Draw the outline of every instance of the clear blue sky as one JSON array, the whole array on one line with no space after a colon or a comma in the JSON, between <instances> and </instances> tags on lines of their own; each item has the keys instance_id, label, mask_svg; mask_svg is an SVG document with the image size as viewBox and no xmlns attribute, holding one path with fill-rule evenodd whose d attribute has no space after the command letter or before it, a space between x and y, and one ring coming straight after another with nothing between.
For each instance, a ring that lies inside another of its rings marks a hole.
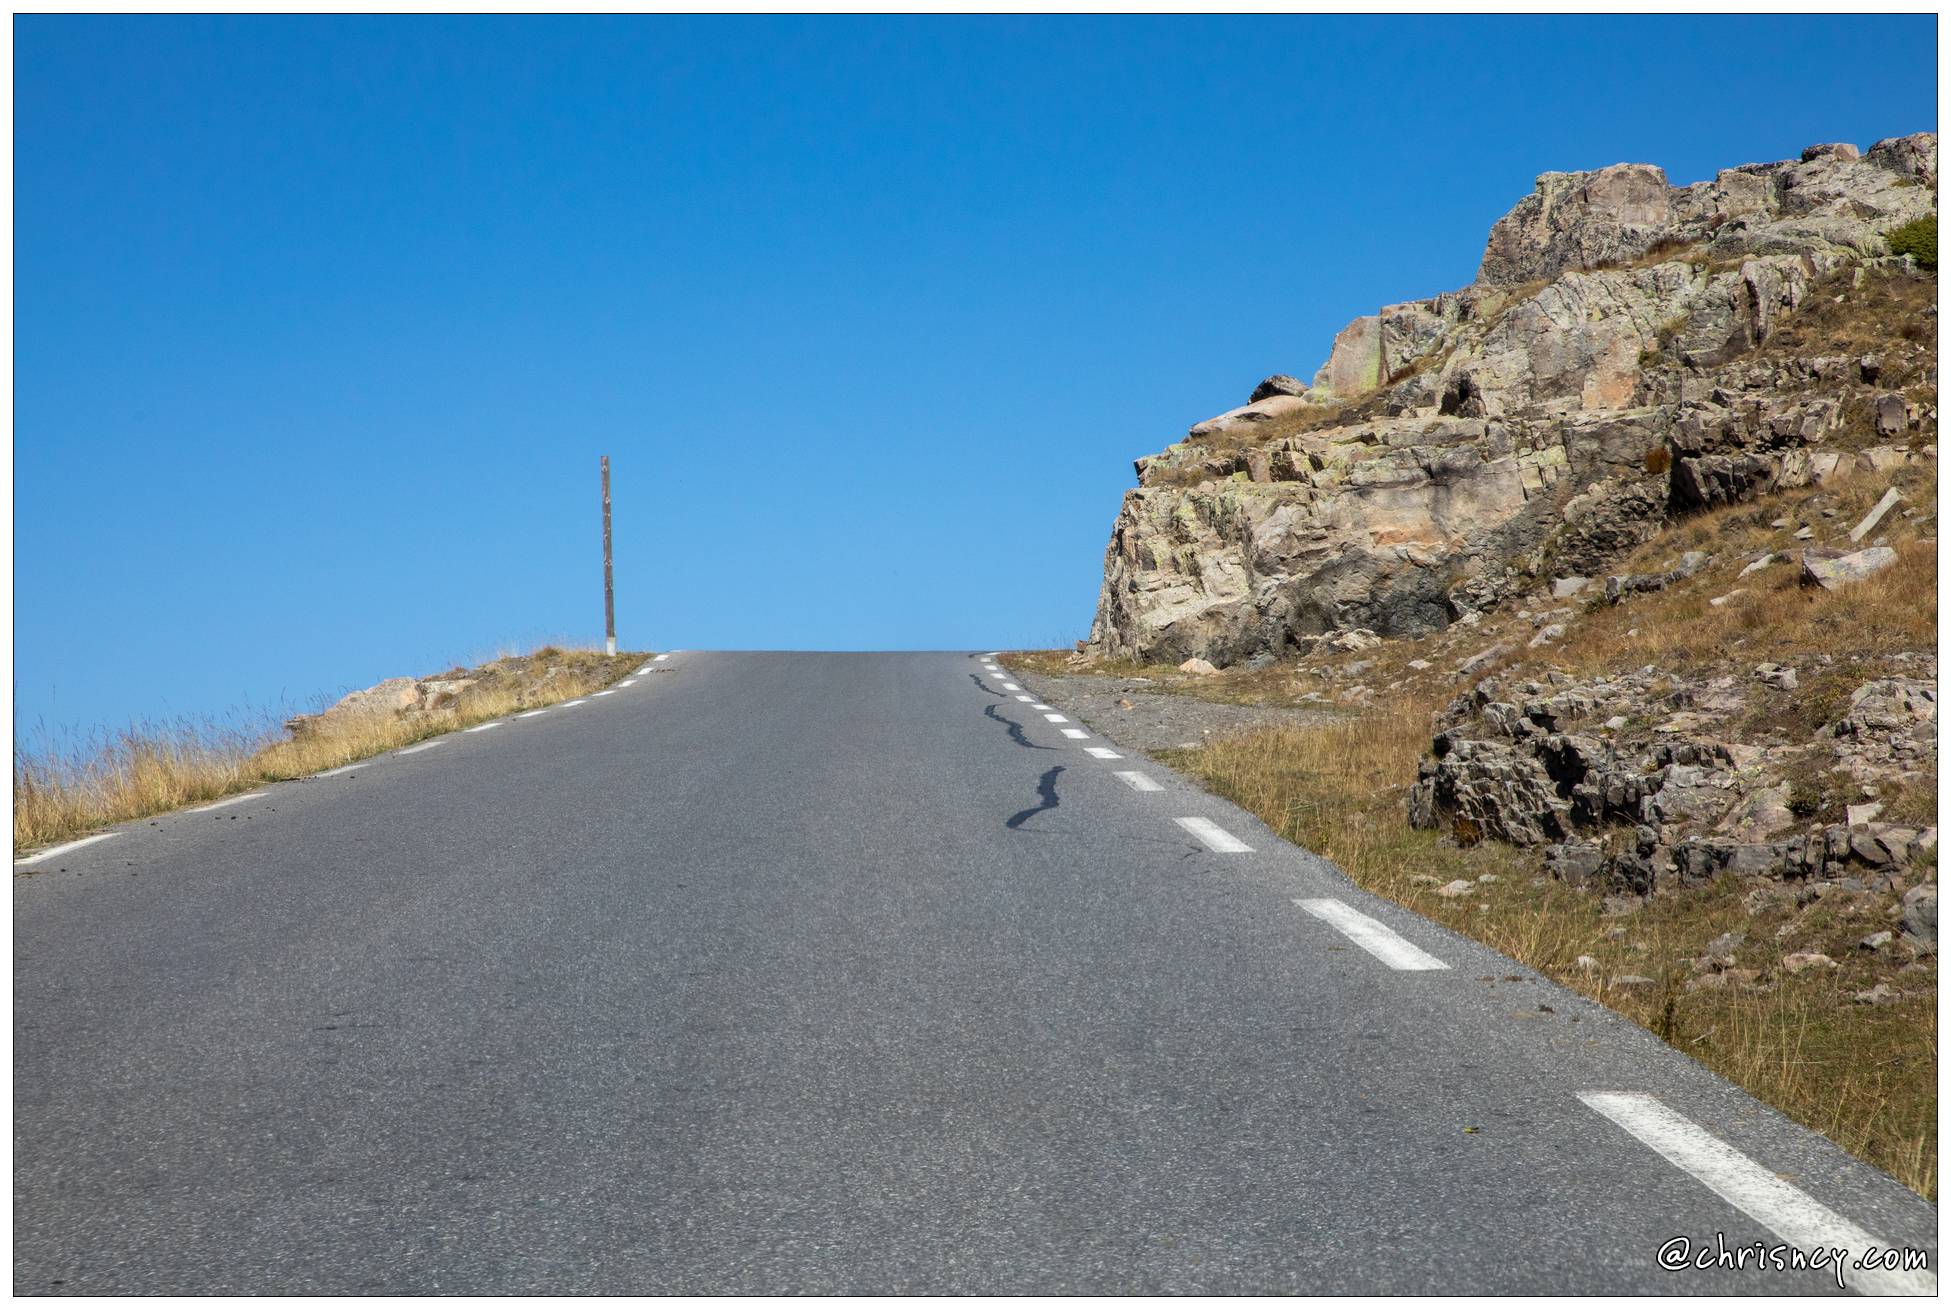
<instances>
[{"instance_id":1,"label":"clear blue sky","mask_svg":"<svg viewBox=\"0 0 1951 1310\"><path fill-rule=\"evenodd\" d=\"M1311 376L1337 327L1380 304L1467 284L1489 226L1545 170L1655 161L1678 183L1832 139L1858 142L1935 127L1935 30L1932 18L1560 21L1435 19L202 19L23 17L16 20L16 687L22 724L86 726L286 704L543 638L601 639L597 455L614 458L619 635L636 647L982 648L1066 642L1087 632L1108 532L1136 456L1157 450L1276 370Z\"/></svg>"}]
</instances>

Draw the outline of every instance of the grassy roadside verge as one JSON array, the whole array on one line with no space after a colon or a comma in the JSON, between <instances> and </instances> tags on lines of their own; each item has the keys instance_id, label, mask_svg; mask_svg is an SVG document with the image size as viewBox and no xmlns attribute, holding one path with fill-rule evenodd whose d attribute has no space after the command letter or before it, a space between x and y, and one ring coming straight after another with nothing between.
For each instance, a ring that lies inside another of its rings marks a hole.
<instances>
[{"instance_id":1,"label":"grassy roadside verge","mask_svg":"<svg viewBox=\"0 0 1951 1310\"><path fill-rule=\"evenodd\" d=\"M64 755L28 756L16 749L13 798L14 857L116 824L218 799L264 784L307 776L518 711L546 706L602 689L636 669L646 655L544 647L532 652L441 676L474 680L451 704L425 712L328 717L315 730L288 736L279 730L209 730L192 726L128 730Z\"/></svg>"}]
</instances>

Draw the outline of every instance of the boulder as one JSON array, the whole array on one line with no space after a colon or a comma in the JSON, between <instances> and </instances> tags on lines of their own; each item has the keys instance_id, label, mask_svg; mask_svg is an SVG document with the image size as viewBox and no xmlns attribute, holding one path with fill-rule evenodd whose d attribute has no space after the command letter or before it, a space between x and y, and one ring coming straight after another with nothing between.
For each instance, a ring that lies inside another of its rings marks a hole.
<instances>
[{"instance_id":1,"label":"boulder","mask_svg":"<svg viewBox=\"0 0 1951 1310\"><path fill-rule=\"evenodd\" d=\"M1219 671L1213 664L1206 660L1197 657L1187 659L1177 666L1179 672L1200 676L1207 676L1216 675Z\"/></svg>"},{"instance_id":2,"label":"boulder","mask_svg":"<svg viewBox=\"0 0 1951 1310\"><path fill-rule=\"evenodd\" d=\"M1904 894L1902 905L1902 921L1905 933L1918 941L1934 947L1937 941L1937 888L1934 881L1911 889Z\"/></svg>"},{"instance_id":3,"label":"boulder","mask_svg":"<svg viewBox=\"0 0 1951 1310\"><path fill-rule=\"evenodd\" d=\"M1879 435L1897 435L1906 431L1909 425L1908 408L1903 396L1887 392L1878 398L1876 406L1876 424Z\"/></svg>"},{"instance_id":4,"label":"boulder","mask_svg":"<svg viewBox=\"0 0 1951 1310\"><path fill-rule=\"evenodd\" d=\"M1889 547L1872 547L1850 553L1819 547L1803 549L1801 560L1801 581L1803 586L1818 586L1827 590L1835 590L1875 575L1896 562L1897 553Z\"/></svg>"},{"instance_id":5,"label":"boulder","mask_svg":"<svg viewBox=\"0 0 1951 1310\"><path fill-rule=\"evenodd\" d=\"M1296 397L1304 397L1308 391L1308 385L1299 379L1285 374L1275 374L1265 379L1255 387L1249 398L1249 404L1256 404L1277 395Z\"/></svg>"},{"instance_id":6,"label":"boulder","mask_svg":"<svg viewBox=\"0 0 1951 1310\"><path fill-rule=\"evenodd\" d=\"M415 678L401 677L387 680L368 688L350 693L325 710L325 716L353 716L391 714L407 712L419 707L421 700L420 684Z\"/></svg>"}]
</instances>

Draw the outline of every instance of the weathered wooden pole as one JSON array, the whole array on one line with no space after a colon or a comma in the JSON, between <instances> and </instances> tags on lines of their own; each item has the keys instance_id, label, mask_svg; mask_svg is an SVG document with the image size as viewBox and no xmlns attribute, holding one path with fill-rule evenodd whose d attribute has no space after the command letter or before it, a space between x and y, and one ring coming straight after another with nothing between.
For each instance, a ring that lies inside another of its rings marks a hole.
<instances>
[{"instance_id":1,"label":"weathered wooden pole","mask_svg":"<svg viewBox=\"0 0 1951 1310\"><path fill-rule=\"evenodd\" d=\"M616 655L617 649L614 609L611 518L610 468L608 456L601 456L604 590L606 653L611 656Z\"/></svg>"}]
</instances>

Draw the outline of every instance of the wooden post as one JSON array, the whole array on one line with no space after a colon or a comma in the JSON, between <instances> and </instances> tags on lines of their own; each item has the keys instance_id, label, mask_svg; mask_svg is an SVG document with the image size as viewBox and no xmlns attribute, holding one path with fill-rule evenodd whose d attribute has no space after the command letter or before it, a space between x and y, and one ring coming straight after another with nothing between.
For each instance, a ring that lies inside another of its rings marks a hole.
<instances>
[{"instance_id":1,"label":"wooden post","mask_svg":"<svg viewBox=\"0 0 1951 1310\"><path fill-rule=\"evenodd\" d=\"M614 609L612 551L610 475L609 460L606 455L601 457L603 541L604 601L605 611L606 653L613 657L617 651Z\"/></svg>"}]
</instances>

